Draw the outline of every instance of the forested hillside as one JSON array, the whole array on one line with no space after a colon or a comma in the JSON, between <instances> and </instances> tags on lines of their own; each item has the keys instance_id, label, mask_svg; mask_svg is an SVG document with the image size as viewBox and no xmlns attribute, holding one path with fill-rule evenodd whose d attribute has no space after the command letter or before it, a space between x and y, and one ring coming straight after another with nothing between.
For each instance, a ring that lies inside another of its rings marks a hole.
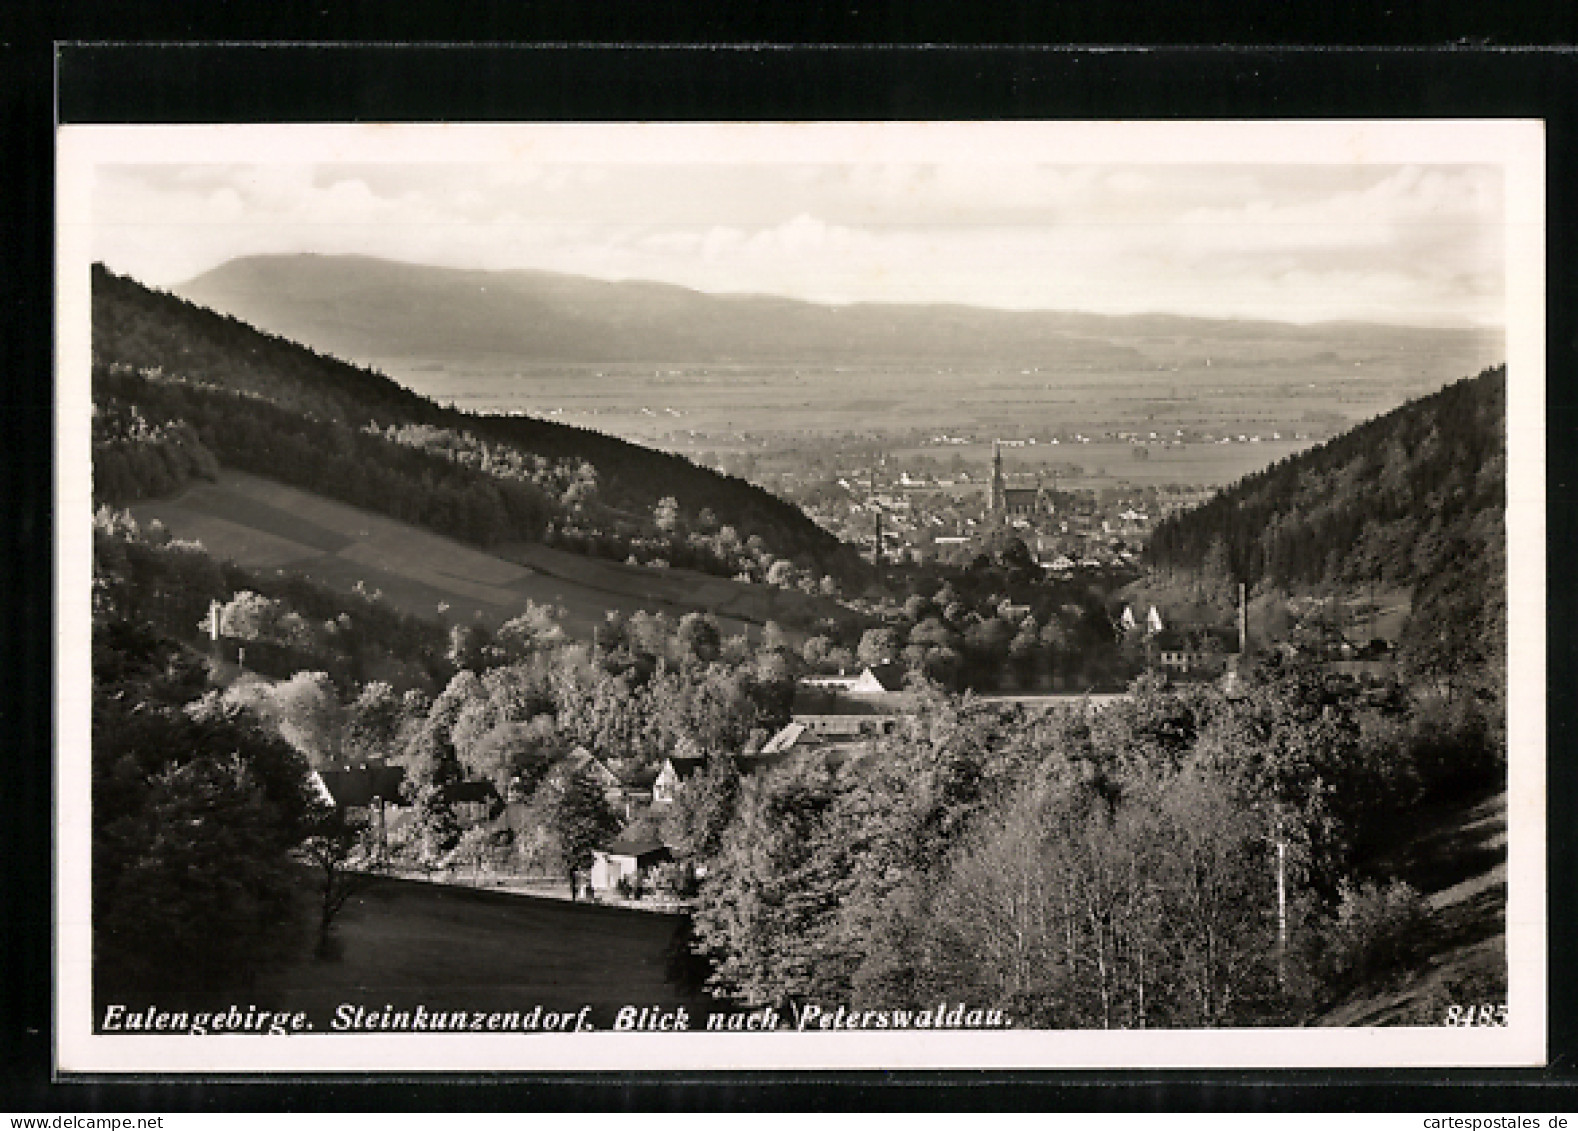
<instances>
[{"instance_id":1,"label":"forested hillside","mask_svg":"<svg viewBox=\"0 0 1578 1131\"><path fill-rule=\"evenodd\" d=\"M219 462L265 474L482 544L554 533L565 546L624 557L634 537L661 535L665 561L732 573L777 557L846 581L860 572L859 558L791 505L745 482L597 432L524 417L478 416L439 406L371 370L347 364L95 267L93 277L96 490L100 502L120 504L176 488L216 457ZM735 560L754 539L750 562Z\"/></svg>"},{"instance_id":2,"label":"forested hillside","mask_svg":"<svg viewBox=\"0 0 1578 1131\"><path fill-rule=\"evenodd\" d=\"M1245 479L1198 508L1175 515L1159 524L1148 551L1154 567L1218 573L1257 588L1338 588L1377 584L1412 590L1413 604L1404 642L1431 646L1434 655L1416 657L1443 672L1495 660L1505 646L1505 368L1499 367L1458 382Z\"/></svg>"}]
</instances>

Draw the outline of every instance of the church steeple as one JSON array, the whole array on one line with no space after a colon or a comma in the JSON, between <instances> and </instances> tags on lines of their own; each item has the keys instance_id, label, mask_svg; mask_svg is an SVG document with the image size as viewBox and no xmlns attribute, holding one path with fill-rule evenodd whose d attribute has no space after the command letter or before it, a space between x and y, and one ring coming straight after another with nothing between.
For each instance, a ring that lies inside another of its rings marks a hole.
<instances>
[{"instance_id":1,"label":"church steeple","mask_svg":"<svg viewBox=\"0 0 1578 1131\"><path fill-rule=\"evenodd\" d=\"M1000 513L1006 510L1006 501L1000 441L994 440L992 480L990 485L989 508L991 512Z\"/></svg>"}]
</instances>

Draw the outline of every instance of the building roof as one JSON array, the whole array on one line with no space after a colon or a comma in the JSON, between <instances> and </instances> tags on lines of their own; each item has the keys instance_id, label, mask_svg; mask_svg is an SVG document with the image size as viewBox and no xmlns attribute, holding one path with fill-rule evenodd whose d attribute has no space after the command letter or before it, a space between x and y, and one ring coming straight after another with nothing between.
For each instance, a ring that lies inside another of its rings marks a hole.
<instances>
[{"instance_id":1,"label":"building roof","mask_svg":"<svg viewBox=\"0 0 1578 1131\"><path fill-rule=\"evenodd\" d=\"M897 663L889 662L866 667L856 688L868 683L867 675L885 692L897 692L904 688L906 670Z\"/></svg>"},{"instance_id":2,"label":"building roof","mask_svg":"<svg viewBox=\"0 0 1578 1131\"><path fill-rule=\"evenodd\" d=\"M846 690L855 684L859 677L841 674L837 676L816 675L800 677L799 684L808 688L831 689L842 689Z\"/></svg>"},{"instance_id":3,"label":"building roof","mask_svg":"<svg viewBox=\"0 0 1578 1131\"><path fill-rule=\"evenodd\" d=\"M450 804L485 803L499 800L497 790L490 781L460 781L450 783L442 788L442 797Z\"/></svg>"},{"instance_id":4,"label":"building roof","mask_svg":"<svg viewBox=\"0 0 1578 1131\"><path fill-rule=\"evenodd\" d=\"M619 778L605 765L583 746L578 745L560 760L558 764L573 773L584 774L597 784L606 787L618 787L621 783Z\"/></svg>"},{"instance_id":5,"label":"building roof","mask_svg":"<svg viewBox=\"0 0 1578 1131\"><path fill-rule=\"evenodd\" d=\"M363 808L371 806L375 798L399 804L406 771L401 767L377 763L361 763L320 770L318 776L334 803L342 808Z\"/></svg>"},{"instance_id":6,"label":"building roof","mask_svg":"<svg viewBox=\"0 0 1578 1131\"><path fill-rule=\"evenodd\" d=\"M804 724L797 722L790 722L765 743L758 756L768 756L784 752L794 747L807 732L807 728Z\"/></svg>"},{"instance_id":7,"label":"building roof","mask_svg":"<svg viewBox=\"0 0 1578 1131\"><path fill-rule=\"evenodd\" d=\"M607 854L639 858L669 852L668 847L654 836L639 830L628 829L602 849Z\"/></svg>"},{"instance_id":8,"label":"building roof","mask_svg":"<svg viewBox=\"0 0 1578 1131\"><path fill-rule=\"evenodd\" d=\"M764 746L763 751L755 755L738 754L729 756L736 770L744 776L782 764L791 752L788 748L770 753ZM697 772L705 768L707 761L706 756L688 756L675 753L665 758L665 765L672 767L675 775L682 781L687 780Z\"/></svg>"}]
</instances>

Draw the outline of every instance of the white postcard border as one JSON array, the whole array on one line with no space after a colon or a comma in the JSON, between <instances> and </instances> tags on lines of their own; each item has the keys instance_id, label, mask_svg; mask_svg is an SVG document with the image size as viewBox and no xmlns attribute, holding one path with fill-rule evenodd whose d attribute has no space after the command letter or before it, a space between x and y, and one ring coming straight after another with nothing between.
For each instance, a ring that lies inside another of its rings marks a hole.
<instances>
[{"instance_id":1,"label":"white postcard border","mask_svg":"<svg viewBox=\"0 0 1578 1131\"><path fill-rule=\"evenodd\" d=\"M56 561L56 1056L60 1072L201 1074L732 1069L1493 1067L1543 1065L1547 1052L1545 712L1545 183L1543 126L1535 120L1468 121L1049 123L62 126L57 132ZM257 162L277 153L305 161L485 162L526 156L541 161L669 162L682 150L688 159L730 161L925 161L942 150L988 164L1032 161L1191 164L1489 163L1505 170L1508 403L1508 872L1509 1027L1495 1028L1062 1032L631 1034L449 1036L131 1037L92 1033L89 816L91 512L89 338L94 174L100 164Z\"/></svg>"}]
</instances>

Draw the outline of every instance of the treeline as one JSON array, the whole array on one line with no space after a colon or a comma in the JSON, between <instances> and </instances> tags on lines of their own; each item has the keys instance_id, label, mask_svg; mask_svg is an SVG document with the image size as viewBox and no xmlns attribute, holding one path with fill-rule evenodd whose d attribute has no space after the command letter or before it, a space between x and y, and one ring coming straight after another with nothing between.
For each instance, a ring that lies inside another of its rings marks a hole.
<instances>
[{"instance_id":1,"label":"treeline","mask_svg":"<svg viewBox=\"0 0 1578 1131\"><path fill-rule=\"evenodd\" d=\"M882 626L861 629L858 625L811 635L802 645L799 656L810 670L826 674L857 670L860 666L892 663L947 690L1001 691L1013 688L1032 689L1053 684L1070 687L1122 687L1137 670L1131 659L1122 654L1117 633L1097 594L1076 584L1040 584L1024 589L1025 602L1017 603L1002 594L1008 584L980 584L981 573L960 572L930 593L911 593L902 603L889 601L881 607Z\"/></svg>"},{"instance_id":2,"label":"treeline","mask_svg":"<svg viewBox=\"0 0 1578 1131\"><path fill-rule=\"evenodd\" d=\"M198 478L215 479L220 462L486 548L526 540L609 560L687 568L740 580L784 582L772 569L779 562L819 593L837 593L836 582L819 587L816 575L772 554L760 535L745 539L707 510L687 521L672 496L661 499L650 516L630 516L603 505L595 469L581 461L553 463L480 441L470 434L427 426L352 429L333 421L301 416L261 399L193 383L157 377L115 365L94 369L94 394L100 417L136 422L134 435L94 439L95 504L114 507L167 494ZM166 422L156 427L147 423L148 412Z\"/></svg>"},{"instance_id":3,"label":"treeline","mask_svg":"<svg viewBox=\"0 0 1578 1131\"><path fill-rule=\"evenodd\" d=\"M138 406L96 396L91 426L93 497L96 504L107 503L119 505L176 492L195 479L214 479L218 475L218 461L187 422L172 419L156 424L145 417Z\"/></svg>"},{"instance_id":4,"label":"treeline","mask_svg":"<svg viewBox=\"0 0 1578 1131\"><path fill-rule=\"evenodd\" d=\"M704 873L695 920L699 944L715 964L714 986L750 1004L849 1003L853 1009L931 1008L939 999L1007 1010L1017 1024L1063 1028L1205 1027L1301 1023L1369 979L1409 968L1429 939L1430 910L1418 892L1368 868L1379 843L1420 800L1494 786L1504 762L1473 702L1420 707L1398 689L1363 690L1310 669L1271 664L1231 697L1208 685L1174 690L1152 682L1091 718L1076 710L1038 716L950 697L931 697L909 727L852 764L815 759L743 780L723 761L688 783L675 812L692 867ZM1279 862L1288 900L1279 916Z\"/></svg>"},{"instance_id":5,"label":"treeline","mask_svg":"<svg viewBox=\"0 0 1578 1131\"><path fill-rule=\"evenodd\" d=\"M863 574L859 557L790 504L739 479L696 466L680 456L644 448L598 432L526 417L473 415L437 405L376 372L319 355L306 347L260 332L240 322L155 291L96 265L93 274L93 352L97 368L115 366L246 395L253 406L265 401L292 418L341 427L351 436L363 428L418 425L468 433L484 442L544 460L549 465L584 462L595 469L600 501L612 510L648 515L664 497L674 496L688 515L709 512L747 538L758 535L775 556L797 560L846 582Z\"/></svg>"}]
</instances>

